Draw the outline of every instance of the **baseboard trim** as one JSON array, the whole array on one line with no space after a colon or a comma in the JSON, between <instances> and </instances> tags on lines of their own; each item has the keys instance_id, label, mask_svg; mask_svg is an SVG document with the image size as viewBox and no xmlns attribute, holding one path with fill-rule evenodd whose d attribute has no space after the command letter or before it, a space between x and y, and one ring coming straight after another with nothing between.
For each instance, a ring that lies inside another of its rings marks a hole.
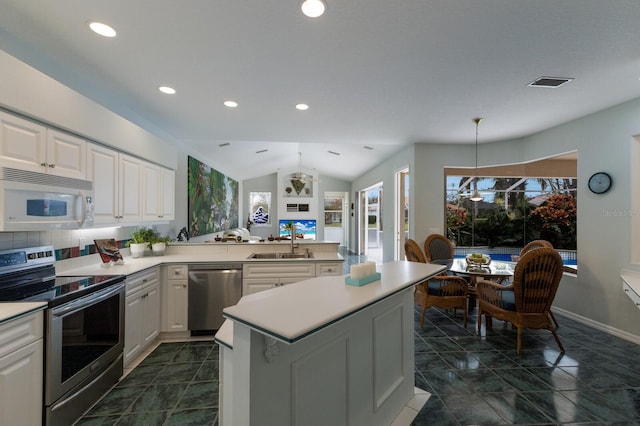
<instances>
[{"instance_id":1,"label":"baseboard trim","mask_svg":"<svg viewBox=\"0 0 640 426\"><path fill-rule=\"evenodd\" d=\"M596 329L621 338L630 342L640 345L640 336L609 326L563 309L554 307L551 311L567 317Z\"/></svg>"}]
</instances>

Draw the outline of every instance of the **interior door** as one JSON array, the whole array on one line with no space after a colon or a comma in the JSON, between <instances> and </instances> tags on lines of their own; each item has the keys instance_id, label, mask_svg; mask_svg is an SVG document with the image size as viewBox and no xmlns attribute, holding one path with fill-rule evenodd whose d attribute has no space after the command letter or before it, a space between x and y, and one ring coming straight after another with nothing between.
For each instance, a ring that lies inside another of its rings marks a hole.
<instances>
[{"instance_id":1,"label":"interior door","mask_svg":"<svg viewBox=\"0 0 640 426\"><path fill-rule=\"evenodd\" d=\"M394 251L394 260L405 260L404 245L407 238L409 238L409 205L410 201L409 192L409 168L397 172L395 182L396 182L395 223L395 235L396 235Z\"/></svg>"}]
</instances>

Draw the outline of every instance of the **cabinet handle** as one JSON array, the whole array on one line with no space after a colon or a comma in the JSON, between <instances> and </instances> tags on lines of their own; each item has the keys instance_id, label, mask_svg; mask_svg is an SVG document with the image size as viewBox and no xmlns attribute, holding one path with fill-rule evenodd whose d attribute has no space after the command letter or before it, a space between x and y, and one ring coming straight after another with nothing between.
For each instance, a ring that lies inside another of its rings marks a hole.
<instances>
[{"instance_id":1,"label":"cabinet handle","mask_svg":"<svg viewBox=\"0 0 640 426\"><path fill-rule=\"evenodd\" d=\"M183 288L187 288L187 285L185 284L182 285Z\"/></svg>"},{"instance_id":2,"label":"cabinet handle","mask_svg":"<svg viewBox=\"0 0 640 426\"><path fill-rule=\"evenodd\" d=\"M629 289L625 288L622 290L625 292L629 292Z\"/></svg>"},{"instance_id":3,"label":"cabinet handle","mask_svg":"<svg viewBox=\"0 0 640 426\"><path fill-rule=\"evenodd\" d=\"M42 167L47 167L47 163L44 162L40 164Z\"/></svg>"},{"instance_id":4,"label":"cabinet handle","mask_svg":"<svg viewBox=\"0 0 640 426\"><path fill-rule=\"evenodd\" d=\"M55 164L52 163L52 164L47 165L51 168L55 168Z\"/></svg>"}]
</instances>

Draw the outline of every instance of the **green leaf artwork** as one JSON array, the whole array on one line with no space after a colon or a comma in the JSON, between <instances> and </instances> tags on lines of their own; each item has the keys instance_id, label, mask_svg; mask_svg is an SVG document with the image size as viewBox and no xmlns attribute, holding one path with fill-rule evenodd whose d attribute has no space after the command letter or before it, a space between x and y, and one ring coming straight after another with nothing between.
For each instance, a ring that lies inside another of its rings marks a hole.
<instances>
[{"instance_id":1,"label":"green leaf artwork","mask_svg":"<svg viewBox=\"0 0 640 426\"><path fill-rule=\"evenodd\" d=\"M239 187L238 182L192 157L188 155L188 204L189 232L191 236L204 235L238 227L238 213Z\"/></svg>"}]
</instances>

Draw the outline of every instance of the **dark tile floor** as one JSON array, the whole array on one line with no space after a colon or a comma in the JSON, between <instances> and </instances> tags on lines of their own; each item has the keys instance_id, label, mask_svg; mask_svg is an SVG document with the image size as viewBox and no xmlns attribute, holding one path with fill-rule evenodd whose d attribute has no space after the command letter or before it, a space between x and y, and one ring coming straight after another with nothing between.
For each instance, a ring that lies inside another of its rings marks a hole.
<instances>
[{"instance_id":1,"label":"dark tile floor","mask_svg":"<svg viewBox=\"0 0 640 426\"><path fill-rule=\"evenodd\" d=\"M218 401L218 347L213 341L192 342L162 343L131 372L113 388L75 424L84 426L111 425L146 425L150 426L161 425L191 426L217 425Z\"/></svg>"},{"instance_id":2,"label":"dark tile floor","mask_svg":"<svg viewBox=\"0 0 640 426\"><path fill-rule=\"evenodd\" d=\"M462 324L462 315L433 308L427 311L424 329L419 329L419 311L415 315L415 385L433 393L414 421L414 425L488 425L511 424L542 425L640 425L640 346L599 331L563 316L556 315L560 325L558 333L566 349L561 355L550 332L543 330L526 330L523 335L523 350L519 356L516 352L516 333L511 326L496 320L488 335L484 327L479 335L475 330L475 315L471 314L466 329ZM187 342L183 343L163 343L155 350L86 414L76 425L217 425L218 377L217 371L218 351L214 342ZM354 257L344 264L358 263L359 257Z\"/></svg>"},{"instance_id":3,"label":"dark tile floor","mask_svg":"<svg viewBox=\"0 0 640 426\"><path fill-rule=\"evenodd\" d=\"M575 424L610 425L640 425L640 346L589 327L565 317L556 314L559 323L558 334L566 349L565 355L560 353L551 334L545 330L526 330L523 335L523 350L519 356L516 352L516 333L512 326L496 320L488 335L483 325L481 335L477 334L475 327L476 315L471 315L467 328L463 328L461 312L455 317L441 310L432 308L428 310L424 330L419 329L419 315L416 315L415 352L416 386L433 393L415 420L414 425L487 425L510 424L543 425Z\"/></svg>"}]
</instances>

